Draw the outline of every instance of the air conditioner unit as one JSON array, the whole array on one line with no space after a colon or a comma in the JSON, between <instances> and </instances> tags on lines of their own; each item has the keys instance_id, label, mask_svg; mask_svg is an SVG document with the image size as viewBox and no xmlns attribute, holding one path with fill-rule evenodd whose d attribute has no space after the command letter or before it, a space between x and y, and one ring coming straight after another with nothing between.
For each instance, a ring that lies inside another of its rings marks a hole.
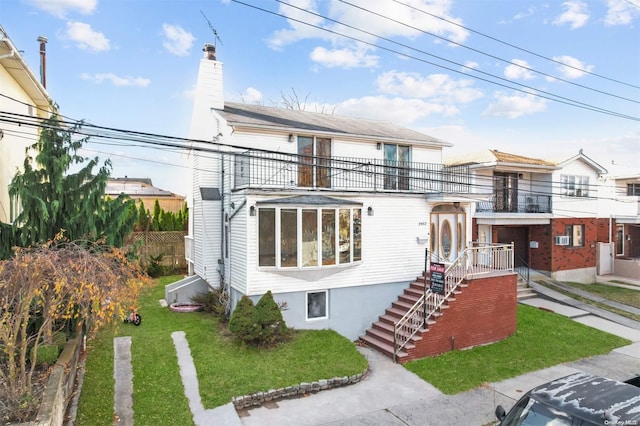
<instances>
[{"instance_id":1,"label":"air conditioner unit","mask_svg":"<svg viewBox=\"0 0 640 426\"><path fill-rule=\"evenodd\" d=\"M557 235L559 236L555 236L555 245L560 245L564 246L569 245L570 242L569 237L570 236L562 235Z\"/></svg>"}]
</instances>

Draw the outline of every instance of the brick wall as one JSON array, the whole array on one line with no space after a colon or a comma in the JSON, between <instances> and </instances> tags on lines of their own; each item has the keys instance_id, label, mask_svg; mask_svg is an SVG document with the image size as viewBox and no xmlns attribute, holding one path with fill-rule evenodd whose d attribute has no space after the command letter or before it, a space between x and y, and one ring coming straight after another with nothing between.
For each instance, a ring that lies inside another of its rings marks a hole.
<instances>
[{"instance_id":1,"label":"brick wall","mask_svg":"<svg viewBox=\"0 0 640 426\"><path fill-rule=\"evenodd\" d=\"M598 234L598 219L592 218L558 218L552 220L552 233L551 237L552 241L552 257L551 272L596 267L596 250ZM557 235L565 235L565 225L584 225L584 245L580 247L554 245L553 238Z\"/></svg>"},{"instance_id":2,"label":"brick wall","mask_svg":"<svg viewBox=\"0 0 640 426\"><path fill-rule=\"evenodd\" d=\"M467 287L462 287L462 293L455 296L455 300L450 305L422 337L410 353L406 360L417 359L430 356L435 356L456 349L462 349L499 341L513 334L516 330L517 290L517 274L509 274L488 277L467 281Z\"/></svg>"},{"instance_id":3,"label":"brick wall","mask_svg":"<svg viewBox=\"0 0 640 426\"><path fill-rule=\"evenodd\" d=\"M542 271L551 271L551 260L553 244L553 240L551 236L550 227L547 225L532 225L530 228L530 237L531 241L538 241L538 248L530 250L530 256L529 263L531 268Z\"/></svg>"}]
</instances>

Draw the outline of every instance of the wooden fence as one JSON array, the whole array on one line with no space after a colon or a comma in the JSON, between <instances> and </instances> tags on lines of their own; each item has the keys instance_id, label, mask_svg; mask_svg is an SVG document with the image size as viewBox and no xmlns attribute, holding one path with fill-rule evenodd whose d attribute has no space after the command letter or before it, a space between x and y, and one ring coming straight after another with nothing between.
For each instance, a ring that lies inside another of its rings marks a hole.
<instances>
[{"instance_id":1,"label":"wooden fence","mask_svg":"<svg viewBox=\"0 0 640 426\"><path fill-rule=\"evenodd\" d=\"M185 241L186 231L150 231L148 232L132 232L129 236L125 238L125 247L130 246L134 246L136 251L140 257L142 264L146 265L152 257L156 258L162 256L161 265L178 269L186 268L187 264L185 258Z\"/></svg>"}]
</instances>

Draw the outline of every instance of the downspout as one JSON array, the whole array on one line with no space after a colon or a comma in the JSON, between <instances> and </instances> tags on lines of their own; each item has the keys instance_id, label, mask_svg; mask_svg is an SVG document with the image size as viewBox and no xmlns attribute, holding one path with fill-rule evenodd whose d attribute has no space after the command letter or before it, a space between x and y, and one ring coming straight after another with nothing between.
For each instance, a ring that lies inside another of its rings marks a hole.
<instances>
[{"instance_id":1,"label":"downspout","mask_svg":"<svg viewBox=\"0 0 640 426\"><path fill-rule=\"evenodd\" d=\"M220 159L221 181L221 223L221 234L222 238L220 240L220 257L218 260L221 288L224 283L224 242L226 237L225 232L225 195L224 197L225 184L224 154L221 154Z\"/></svg>"}]
</instances>

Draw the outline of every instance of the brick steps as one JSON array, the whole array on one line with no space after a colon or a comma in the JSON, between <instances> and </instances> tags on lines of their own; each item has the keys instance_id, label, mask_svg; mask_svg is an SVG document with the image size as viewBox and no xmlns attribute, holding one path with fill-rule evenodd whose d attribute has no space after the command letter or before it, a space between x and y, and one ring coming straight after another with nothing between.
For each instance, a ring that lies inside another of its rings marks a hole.
<instances>
[{"instance_id":1,"label":"brick steps","mask_svg":"<svg viewBox=\"0 0 640 426\"><path fill-rule=\"evenodd\" d=\"M384 314L379 316L379 320L373 323L360 340L369 346L394 359L394 324L403 317L410 308L424 295L425 289L425 278L421 276L411 283L391 306L385 310ZM397 356L399 363L408 358L412 350L416 348L416 343L422 340L422 335L428 331L428 328L421 328L411 337ZM437 312L427 321L427 327L434 324L439 316L443 315L442 311L447 309L449 303L455 300L455 295L461 292L456 290L445 302L441 307L441 312ZM429 285L428 280L426 285Z\"/></svg>"}]
</instances>

